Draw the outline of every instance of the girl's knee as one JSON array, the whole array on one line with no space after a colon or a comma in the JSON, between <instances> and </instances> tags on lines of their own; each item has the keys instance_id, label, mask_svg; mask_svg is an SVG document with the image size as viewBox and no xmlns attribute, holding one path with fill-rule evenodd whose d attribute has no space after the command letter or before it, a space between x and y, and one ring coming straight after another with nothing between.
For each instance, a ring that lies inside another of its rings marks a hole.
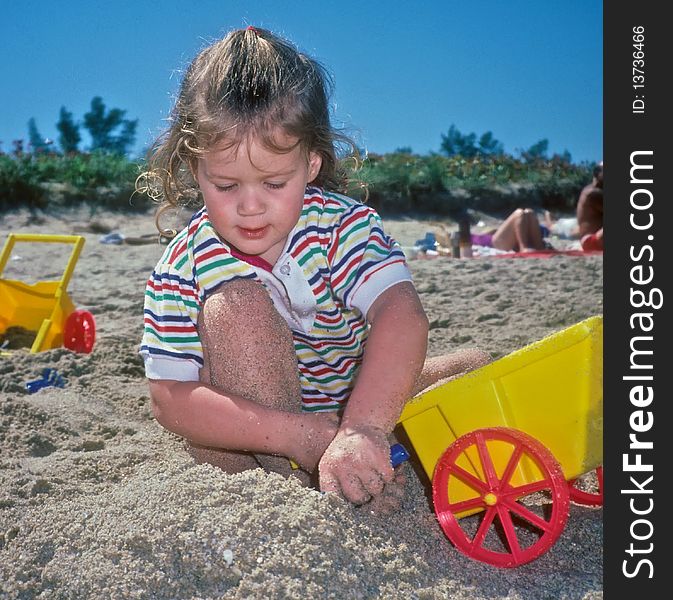
<instances>
[{"instance_id":1,"label":"girl's knee","mask_svg":"<svg viewBox=\"0 0 673 600\"><path fill-rule=\"evenodd\" d=\"M490 354L478 348L472 348L465 351L469 357L470 367L474 369L484 366L492 361Z\"/></svg>"},{"instance_id":2,"label":"girl's knee","mask_svg":"<svg viewBox=\"0 0 673 600\"><path fill-rule=\"evenodd\" d=\"M268 293L264 287L258 282L246 280L237 280L224 284L213 293L205 301L199 319L206 326L216 326L220 331L222 327L233 326L251 322L258 323L275 313L275 309Z\"/></svg>"},{"instance_id":3,"label":"girl's knee","mask_svg":"<svg viewBox=\"0 0 673 600\"><path fill-rule=\"evenodd\" d=\"M276 309L266 289L259 282L238 280L223 285L207 298L198 318L197 328L204 348L204 362L212 374L215 366L210 355L214 352L220 356L228 355L228 363L236 363L235 356L246 355L251 361L253 355L259 358L255 362L271 360L274 355L286 357L288 361L292 361L296 370L296 356L294 350L292 333L287 323Z\"/></svg>"},{"instance_id":4,"label":"girl's knee","mask_svg":"<svg viewBox=\"0 0 673 600\"><path fill-rule=\"evenodd\" d=\"M255 281L245 280L235 280L224 284L208 297L204 304L204 310L211 308L231 308L237 311L244 311L249 307L260 309L268 307L272 305L269 295L262 284Z\"/></svg>"}]
</instances>

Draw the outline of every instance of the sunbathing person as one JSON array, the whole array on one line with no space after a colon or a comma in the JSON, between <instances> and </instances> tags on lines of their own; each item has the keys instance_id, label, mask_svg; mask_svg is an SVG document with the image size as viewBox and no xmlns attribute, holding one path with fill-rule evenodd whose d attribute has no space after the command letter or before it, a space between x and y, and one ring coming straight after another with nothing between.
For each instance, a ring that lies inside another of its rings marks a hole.
<instances>
[{"instance_id":1,"label":"sunbathing person","mask_svg":"<svg viewBox=\"0 0 673 600\"><path fill-rule=\"evenodd\" d=\"M576 214L572 217L564 217L553 220L549 211L545 211L545 224L552 234L565 239L580 239L581 246L584 251L603 250L603 163L601 160L594 169L592 182L582 188L576 207Z\"/></svg>"},{"instance_id":2,"label":"sunbathing person","mask_svg":"<svg viewBox=\"0 0 673 600\"><path fill-rule=\"evenodd\" d=\"M481 234L472 234L472 244L491 247L504 251L519 252L532 252L541 250L546 248L543 236L543 229L533 209L526 209L518 208L510 214L506 220L496 229Z\"/></svg>"},{"instance_id":3,"label":"sunbathing person","mask_svg":"<svg viewBox=\"0 0 673 600\"><path fill-rule=\"evenodd\" d=\"M584 187L580 194L577 207L578 234L580 238L583 250L603 250L603 162L601 161L594 169L592 182Z\"/></svg>"}]
</instances>

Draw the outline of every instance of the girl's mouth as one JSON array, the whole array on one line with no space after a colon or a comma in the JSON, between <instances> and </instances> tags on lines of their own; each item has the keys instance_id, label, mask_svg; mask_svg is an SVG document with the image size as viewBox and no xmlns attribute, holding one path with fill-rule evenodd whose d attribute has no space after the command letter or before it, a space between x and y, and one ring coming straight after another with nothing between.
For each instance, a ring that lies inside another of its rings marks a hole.
<instances>
[{"instance_id":1,"label":"girl's mouth","mask_svg":"<svg viewBox=\"0 0 673 600\"><path fill-rule=\"evenodd\" d=\"M252 229L240 227L238 228L240 233L245 239L254 240L263 238L266 234L268 230L268 225L263 227L259 228Z\"/></svg>"}]
</instances>

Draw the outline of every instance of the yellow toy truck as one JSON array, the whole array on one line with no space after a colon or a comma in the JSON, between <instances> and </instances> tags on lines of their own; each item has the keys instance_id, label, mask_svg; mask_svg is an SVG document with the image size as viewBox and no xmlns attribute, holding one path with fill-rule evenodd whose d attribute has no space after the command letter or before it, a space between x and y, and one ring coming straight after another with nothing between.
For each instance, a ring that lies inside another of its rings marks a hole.
<instances>
[{"instance_id":1,"label":"yellow toy truck","mask_svg":"<svg viewBox=\"0 0 673 600\"><path fill-rule=\"evenodd\" d=\"M602 317L595 316L546 337L485 366L417 396L406 405L398 422L431 482L434 508L442 529L458 550L477 560L500 567L515 567L533 560L548 550L560 536L567 520L571 498L577 503L598 505L602 503ZM585 491L574 486L576 478L593 472L597 473L599 490Z\"/></svg>"},{"instance_id":2,"label":"yellow toy truck","mask_svg":"<svg viewBox=\"0 0 673 600\"><path fill-rule=\"evenodd\" d=\"M95 341L95 320L89 311L76 309L67 292L67 288L85 240L83 236L29 234L9 234L0 256L0 336L5 337L12 327L35 335L29 352L34 353L62 346L78 352L88 353L92 351ZM1 277L17 242L53 244L73 244L69 259L60 279L52 281L39 281L33 284Z\"/></svg>"}]
</instances>

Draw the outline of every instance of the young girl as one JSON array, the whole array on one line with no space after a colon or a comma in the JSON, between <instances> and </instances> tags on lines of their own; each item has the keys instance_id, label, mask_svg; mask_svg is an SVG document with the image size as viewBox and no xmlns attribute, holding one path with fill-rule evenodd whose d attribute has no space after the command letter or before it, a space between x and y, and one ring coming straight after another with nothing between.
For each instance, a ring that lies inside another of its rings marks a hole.
<instances>
[{"instance_id":1,"label":"young girl","mask_svg":"<svg viewBox=\"0 0 673 600\"><path fill-rule=\"evenodd\" d=\"M200 195L205 206L193 215L188 226L172 240L148 281L145 304L145 331L141 347L155 415L161 425L185 438L193 456L232 473L262 465L282 472L291 459L309 474L318 469L320 489L339 493L358 505L382 494L393 478L388 438L408 398L440 379L483 364L489 358L475 350L425 361L428 323L399 245L384 233L379 216L370 208L327 189L337 182L336 143L345 140L330 125L326 73L316 62L268 31L250 27L229 34L197 55L184 77L169 131L154 147L145 180L153 196L171 207Z\"/></svg>"}]
</instances>

